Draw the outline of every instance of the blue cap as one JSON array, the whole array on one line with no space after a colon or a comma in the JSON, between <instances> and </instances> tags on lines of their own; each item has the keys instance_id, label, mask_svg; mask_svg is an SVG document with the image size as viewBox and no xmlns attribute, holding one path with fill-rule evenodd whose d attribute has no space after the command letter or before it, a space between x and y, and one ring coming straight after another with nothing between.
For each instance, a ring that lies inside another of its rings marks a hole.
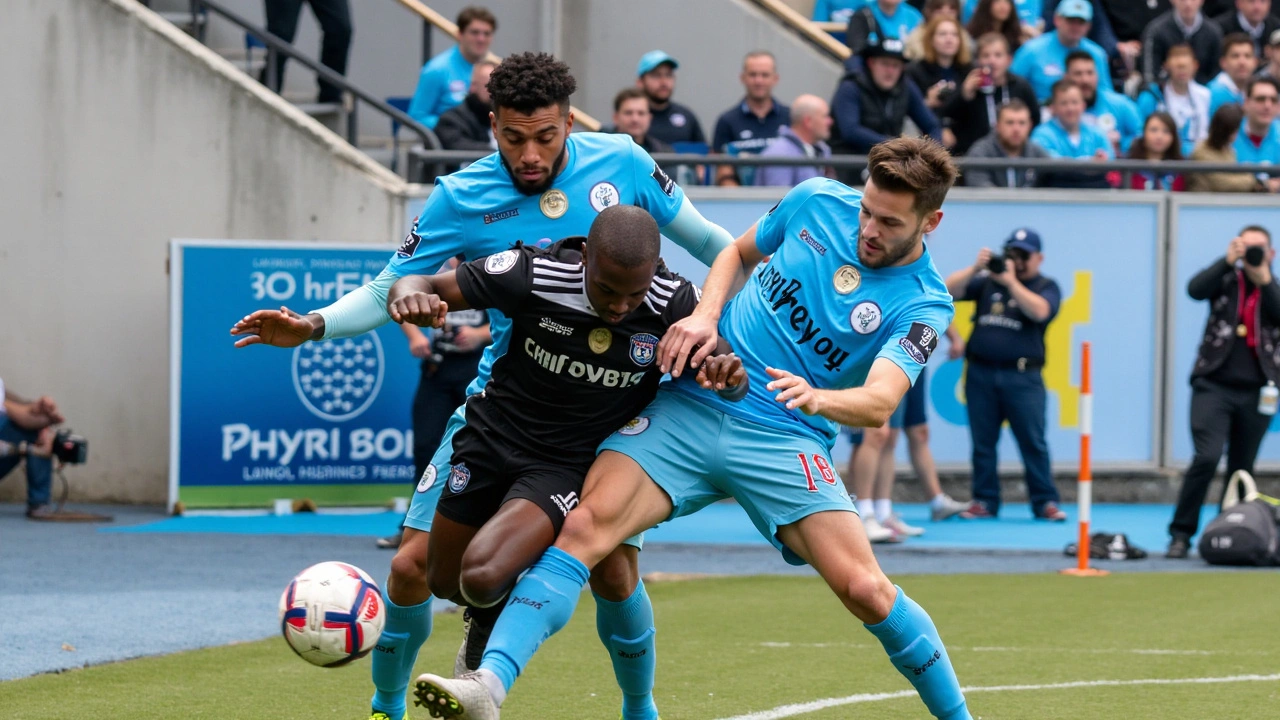
<instances>
[{"instance_id":1,"label":"blue cap","mask_svg":"<svg viewBox=\"0 0 1280 720\"><path fill-rule=\"evenodd\" d=\"M1033 229L1023 227L1014 231L1006 241L1004 246L1006 249L1011 248L1017 248L1025 251L1029 253L1037 253L1042 252L1042 244L1040 236Z\"/></svg>"},{"instance_id":2,"label":"blue cap","mask_svg":"<svg viewBox=\"0 0 1280 720\"><path fill-rule=\"evenodd\" d=\"M1056 15L1068 18L1077 18L1088 22L1092 22L1093 12L1092 4L1087 0L1064 0L1057 6Z\"/></svg>"},{"instance_id":3,"label":"blue cap","mask_svg":"<svg viewBox=\"0 0 1280 720\"><path fill-rule=\"evenodd\" d=\"M679 64L674 58L664 51L660 50L654 50L644 54L639 61L637 69L637 77L642 76L654 70L663 64L670 64L673 70L678 68Z\"/></svg>"}]
</instances>

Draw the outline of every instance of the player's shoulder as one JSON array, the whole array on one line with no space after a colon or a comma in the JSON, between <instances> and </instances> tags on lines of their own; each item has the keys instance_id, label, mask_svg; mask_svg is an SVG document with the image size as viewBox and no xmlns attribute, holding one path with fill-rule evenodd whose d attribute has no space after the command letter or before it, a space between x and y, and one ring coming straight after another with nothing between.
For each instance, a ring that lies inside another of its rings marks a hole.
<instances>
[{"instance_id":1,"label":"player's shoulder","mask_svg":"<svg viewBox=\"0 0 1280 720\"><path fill-rule=\"evenodd\" d=\"M859 208L863 193L838 181L822 177L815 177L801 182L788 192L784 200L788 200L797 205L811 201L821 204L848 207Z\"/></svg>"},{"instance_id":2,"label":"player's shoulder","mask_svg":"<svg viewBox=\"0 0 1280 720\"><path fill-rule=\"evenodd\" d=\"M448 198L460 205L465 205L468 198L486 195L495 191L509 193L515 192L511 180L505 169L501 167L499 154L495 152L454 173L437 177L435 181L436 190L444 190Z\"/></svg>"},{"instance_id":3,"label":"player's shoulder","mask_svg":"<svg viewBox=\"0 0 1280 720\"><path fill-rule=\"evenodd\" d=\"M584 132L570 134L568 140L574 149L581 153L580 157L595 159L599 156L610 158L617 158L619 153L630 153L636 145L630 136L624 133Z\"/></svg>"}]
</instances>

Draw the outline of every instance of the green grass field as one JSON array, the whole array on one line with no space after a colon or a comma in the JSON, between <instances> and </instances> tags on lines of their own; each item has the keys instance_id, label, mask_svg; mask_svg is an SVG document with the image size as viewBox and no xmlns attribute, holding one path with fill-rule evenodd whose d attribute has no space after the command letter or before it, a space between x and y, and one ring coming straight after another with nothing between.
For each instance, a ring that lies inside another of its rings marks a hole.
<instances>
[{"instance_id":1,"label":"green grass field","mask_svg":"<svg viewBox=\"0 0 1280 720\"><path fill-rule=\"evenodd\" d=\"M969 693L970 710L980 718L1254 719L1280 717L1280 640L1275 611L1280 605L1280 578L1273 572L1172 575L1143 573L1084 579L1044 575L910 576L900 582L935 617L965 687L1045 685L1085 681L1171 680L1169 684L1098 685L1043 689L985 689ZM665 720L716 720L795 703L908 690L910 686L890 666L876 641L845 611L817 578L753 577L650 583L659 625L658 703ZM322 670L303 663L277 637L267 640L0 683L0 713L6 720L179 718L264 719L367 718L370 688L368 659L346 669ZM585 598L571 626L548 642L508 698L504 720L616 719L619 698L606 655L595 635L592 603ZM927 717L915 696L875 699L783 716L810 719ZM419 658L418 669L449 673L460 638L460 614L437 616L434 634ZM1184 682L1193 679L1251 676L1276 676L1264 681Z\"/></svg>"}]
</instances>

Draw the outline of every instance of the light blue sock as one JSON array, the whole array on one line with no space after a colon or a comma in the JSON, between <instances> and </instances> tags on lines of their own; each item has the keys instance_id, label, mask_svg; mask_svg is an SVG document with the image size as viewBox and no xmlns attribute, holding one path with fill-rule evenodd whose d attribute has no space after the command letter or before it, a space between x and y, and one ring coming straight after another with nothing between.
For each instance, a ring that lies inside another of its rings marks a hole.
<instances>
[{"instance_id":1,"label":"light blue sock","mask_svg":"<svg viewBox=\"0 0 1280 720\"><path fill-rule=\"evenodd\" d=\"M387 612L386 623L372 654L372 677L375 688L372 705L373 710L386 713L394 720L400 720L406 714L406 692L418 652L431 633L433 620L431 596L421 604L406 607L394 604L383 591L383 597Z\"/></svg>"},{"instance_id":2,"label":"light blue sock","mask_svg":"<svg viewBox=\"0 0 1280 720\"><path fill-rule=\"evenodd\" d=\"M480 668L494 673L508 692L541 643L564 627L570 619L589 576L589 569L576 559L552 546L514 587L490 637Z\"/></svg>"},{"instance_id":3,"label":"light blue sock","mask_svg":"<svg viewBox=\"0 0 1280 720\"><path fill-rule=\"evenodd\" d=\"M656 649L653 607L641 580L630 597L620 602L611 602L593 593L597 608L597 628L600 639L610 654L617 682L623 694L622 720L657 720L658 712L652 696L656 667Z\"/></svg>"},{"instance_id":4,"label":"light blue sock","mask_svg":"<svg viewBox=\"0 0 1280 720\"><path fill-rule=\"evenodd\" d=\"M897 594L892 610L886 619L878 624L865 626L881 643L895 667L914 687L932 715L943 720L971 720L955 672L935 626L928 613L896 586Z\"/></svg>"}]
</instances>

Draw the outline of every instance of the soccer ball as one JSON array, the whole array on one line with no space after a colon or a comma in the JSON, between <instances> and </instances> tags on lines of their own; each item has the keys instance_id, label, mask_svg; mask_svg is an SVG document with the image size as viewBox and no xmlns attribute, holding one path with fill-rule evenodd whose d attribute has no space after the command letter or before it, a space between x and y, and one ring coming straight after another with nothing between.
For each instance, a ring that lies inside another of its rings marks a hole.
<instances>
[{"instance_id":1,"label":"soccer ball","mask_svg":"<svg viewBox=\"0 0 1280 720\"><path fill-rule=\"evenodd\" d=\"M324 667L340 666L364 656L372 650L385 625L385 610L380 589L367 573L350 564L332 561L319 563L304 570L289 583L280 600L279 611L282 633L289 646L301 657L312 664Z\"/></svg>"}]
</instances>

